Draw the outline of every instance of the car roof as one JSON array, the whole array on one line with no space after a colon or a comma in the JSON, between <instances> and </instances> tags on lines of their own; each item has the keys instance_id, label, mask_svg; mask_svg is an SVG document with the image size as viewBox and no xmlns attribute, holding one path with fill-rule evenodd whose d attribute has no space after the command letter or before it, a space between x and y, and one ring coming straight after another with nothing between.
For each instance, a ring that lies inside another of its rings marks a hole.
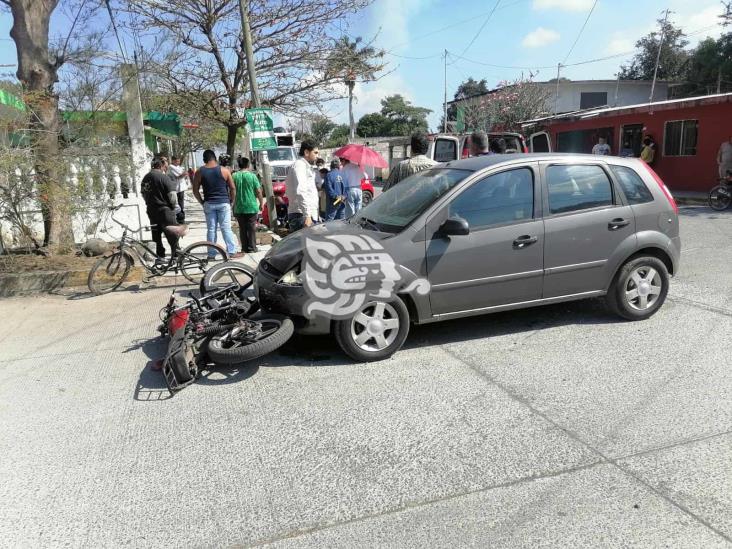
<instances>
[{"instance_id":1,"label":"car roof","mask_svg":"<svg viewBox=\"0 0 732 549\"><path fill-rule=\"evenodd\" d=\"M474 171L478 171L486 168L503 164L509 164L545 160L557 160L566 161L575 158L579 162L590 160L606 160L611 158L621 162L628 159L619 157L597 156L599 155L572 153L519 153L515 154L495 154L475 157L459 160L451 161L441 165L444 167Z\"/></svg>"}]
</instances>

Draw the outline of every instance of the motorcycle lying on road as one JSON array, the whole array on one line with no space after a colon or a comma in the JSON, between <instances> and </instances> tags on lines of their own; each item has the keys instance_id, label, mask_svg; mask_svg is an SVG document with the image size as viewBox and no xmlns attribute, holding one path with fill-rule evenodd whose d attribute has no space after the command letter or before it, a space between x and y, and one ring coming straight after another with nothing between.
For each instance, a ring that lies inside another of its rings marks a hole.
<instances>
[{"instance_id":1,"label":"motorcycle lying on road","mask_svg":"<svg viewBox=\"0 0 732 549\"><path fill-rule=\"evenodd\" d=\"M234 365L258 358L276 350L289 340L294 331L293 322L286 316L260 313L256 299L252 294L253 272L245 265L228 262L220 265L209 271L206 278L201 281L201 298L190 294L186 302L180 306L174 290L165 306L160 313L161 323L159 330L163 336L169 336L169 343L162 369L169 390L174 393L193 383L201 371L210 363L221 366Z\"/></svg>"}]
</instances>

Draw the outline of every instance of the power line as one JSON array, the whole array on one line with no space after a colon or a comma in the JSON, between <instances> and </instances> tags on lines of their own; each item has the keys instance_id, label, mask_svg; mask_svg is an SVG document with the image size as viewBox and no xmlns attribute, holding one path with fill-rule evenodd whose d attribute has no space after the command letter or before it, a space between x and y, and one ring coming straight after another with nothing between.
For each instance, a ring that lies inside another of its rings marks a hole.
<instances>
[{"instance_id":1,"label":"power line","mask_svg":"<svg viewBox=\"0 0 732 549\"><path fill-rule=\"evenodd\" d=\"M396 54L389 52L385 52L385 54L395 57L403 59L416 60L424 60L437 58L443 56L443 54L436 54L428 56L420 57L407 56Z\"/></svg>"},{"instance_id":2,"label":"power line","mask_svg":"<svg viewBox=\"0 0 732 549\"><path fill-rule=\"evenodd\" d=\"M401 46L409 44L414 41L419 40L464 24L474 21L478 17L492 12L485 12L482 14L477 14L468 18L451 24L415 37L410 38L410 40L392 46L389 50L390 52ZM527 0L517 0L509 4L502 5L499 9L502 10L524 2Z\"/></svg>"},{"instance_id":3,"label":"power line","mask_svg":"<svg viewBox=\"0 0 732 549\"><path fill-rule=\"evenodd\" d=\"M565 57L562 65L564 65L574 49L583 33L588 22L596 6L597 6L598 0L595 0L576 38L569 51Z\"/></svg>"},{"instance_id":4,"label":"power line","mask_svg":"<svg viewBox=\"0 0 732 549\"><path fill-rule=\"evenodd\" d=\"M479 36L489 21L500 4L501 0L497 0L492 9L477 32L469 43L461 53L462 56L468 51L475 41Z\"/></svg>"}]
</instances>

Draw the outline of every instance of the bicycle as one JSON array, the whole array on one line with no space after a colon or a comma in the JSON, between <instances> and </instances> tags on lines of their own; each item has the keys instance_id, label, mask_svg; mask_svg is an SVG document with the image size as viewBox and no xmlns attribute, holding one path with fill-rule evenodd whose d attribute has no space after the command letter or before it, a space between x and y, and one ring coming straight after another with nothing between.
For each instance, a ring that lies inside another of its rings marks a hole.
<instances>
[{"instance_id":1,"label":"bicycle","mask_svg":"<svg viewBox=\"0 0 732 549\"><path fill-rule=\"evenodd\" d=\"M157 258L155 252L142 242L129 234L135 231L114 217L114 213L124 205L110 207L112 221L123 228L123 233L119 243L111 254L105 255L96 262L89 273L87 282L90 291L95 295L99 295L112 292L120 286L128 276L136 259L147 273L142 282L147 282L153 278L172 272L176 274L181 273L190 283L199 284L206 272L214 265L228 260L228 255L225 249L215 243L207 241L196 242L170 256L167 261Z\"/></svg>"},{"instance_id":2,"label":"bicycle","mask_svg":"<svg viewBox=\"0 0 732 549\"><path fill-rule=\"evenodd\" d=\"M720 180L720 184L711 189L709 193L708 200L709 206L716 211L721 211L727 209L732 203L732 186L728 179L724 178Z\"/></svg>"}]
</instances>

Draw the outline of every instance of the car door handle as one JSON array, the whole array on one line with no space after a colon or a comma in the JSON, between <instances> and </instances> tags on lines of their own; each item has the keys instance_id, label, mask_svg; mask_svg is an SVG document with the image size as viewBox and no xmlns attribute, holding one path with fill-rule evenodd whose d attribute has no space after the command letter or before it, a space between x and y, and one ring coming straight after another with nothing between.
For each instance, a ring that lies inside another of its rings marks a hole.
<instances>
[{"instance_id":1,"label":"car door handle","mask_svg":"<svg viewBox=\"0 0 732 549\"><path fill-rule=\"evenodd\" d=\"M608 225L609 230L613 231L629 225L631 221L621 218L617 218L609 222Z\"/></svg>"},{"instance_id":2,"label":"car door handle","mask_svg":"<svg viewBox=\"0 0 732 549\"><path fill-rule=\"evenodd\" d=\"M519 237L513 241L513 247L516 249L521 249L534 243L538 242L538 237L534 236L524 235Z\"/></svg>"}]
</instances>

